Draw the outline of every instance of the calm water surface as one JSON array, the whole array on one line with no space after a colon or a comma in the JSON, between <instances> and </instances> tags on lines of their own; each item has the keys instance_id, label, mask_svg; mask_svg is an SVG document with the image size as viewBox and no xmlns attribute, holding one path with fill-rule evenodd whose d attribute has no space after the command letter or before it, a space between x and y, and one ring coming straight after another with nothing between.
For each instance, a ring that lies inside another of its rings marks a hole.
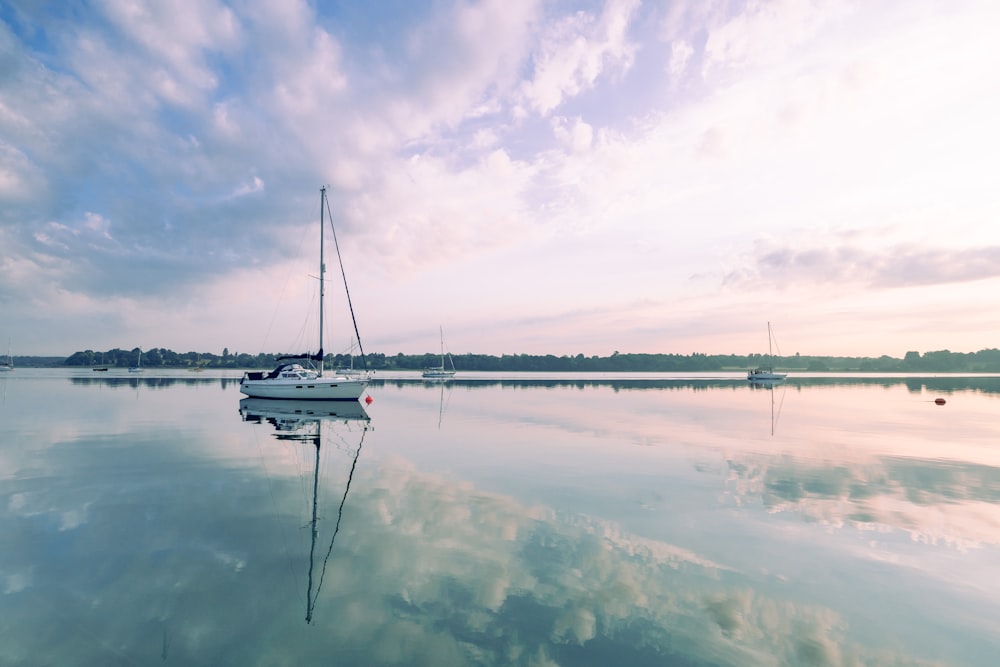
<instances>
[{"instance_id":1,"label":"calm water surface","mask_svg":"<svg viewBox=\"0 0 1000 667\"><path fill-rule=\"evenodd\" d=\"M296 407L240 400L236 376L182 373L165 376L20 369L0 381L0 665L678 665L996 665L1000 643L1000 377L797 378L772 389L751 388L739 377L606 376L506 378L484 375L437 385L406 377L379 380L370 387L370 406L308 405L313 414L292 414Z\"/></svg>"}]
</instances>

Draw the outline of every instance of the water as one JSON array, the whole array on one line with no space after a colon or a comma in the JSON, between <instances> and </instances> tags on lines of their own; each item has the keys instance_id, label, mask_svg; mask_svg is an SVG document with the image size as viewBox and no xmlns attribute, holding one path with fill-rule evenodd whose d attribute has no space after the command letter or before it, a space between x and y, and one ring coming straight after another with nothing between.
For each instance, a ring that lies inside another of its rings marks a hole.
<instances>
[{"instance_id":1,"label":"water","mask_svg":"<svg viewBox=\"0 0 1000 667\"><path fill-rule=\"evenodd\" d=\"M0 665L678 665L995 665L1000 639L1000 377L795 378L773 389L750 388L739 377L623 376L476 376L435 386L407 376L375 382L367 412L324 418L275 414L241 402L235 374L124 374L20 369L0 381Z\"/></svg>"}]
</instances>

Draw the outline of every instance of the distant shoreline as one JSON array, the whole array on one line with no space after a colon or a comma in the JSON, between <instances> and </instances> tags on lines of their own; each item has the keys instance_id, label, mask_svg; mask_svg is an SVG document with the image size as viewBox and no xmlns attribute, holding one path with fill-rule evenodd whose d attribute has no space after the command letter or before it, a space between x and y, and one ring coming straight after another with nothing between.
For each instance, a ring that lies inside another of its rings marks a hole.
<instances>
[{"instance_id":1,"label":"distant shoreline","mask_svg":"<svg viewBox=\"0 0 1000 667\"><path fill-rule=\"evenodd\" d=\"M665 373L676 372L739 372L751 367L767 365L788 373L1000 373L1000 350L992 348L972 353L957 353L946 350L923 353L909 351L902 357L849 357L802 355L768 357L764 355L712 355L697 353L686 355L663 353L615 353L609 356L504 354L500 356L468 353L450 355L458 371L483 372L548 372L571 373L617 372ZM222 355L204 352L177 353L162 347L142 350L141 365L148 370L209 370L269 369L275 366L281 353L255 354L229 353L227 348ZM139 348L125 350L117 349L102 351L87 350L64 357L22 355L14 357L14 368L72 368L89 367L126 368L139 362ZM414 355L371 353L366 355L327 354L325 360L327 368L352 367L386 371L420 370L439 363L440 352Z\"/></svg>"}]
</instances>

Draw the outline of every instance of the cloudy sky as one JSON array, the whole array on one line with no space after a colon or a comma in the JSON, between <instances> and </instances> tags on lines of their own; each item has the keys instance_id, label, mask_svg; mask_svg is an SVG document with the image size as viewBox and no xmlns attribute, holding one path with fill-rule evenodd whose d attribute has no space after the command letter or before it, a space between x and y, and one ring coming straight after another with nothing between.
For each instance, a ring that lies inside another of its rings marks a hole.
<instances>
[{"instance_id":1,"label":"cloudy sky","mask_svg":"<svg viewBox=\"0 0 1000 667\"><path fill-rule=\"evenodd\" d=\"M902 355L909 350L975 351L1000 344L1000 190L1000 80L999 5L989 0L826 1L508 0L355 3L282 0L30 0L0 3L0 343L10 338L15 354L66 354L85 349L166 347L180 351L275 352L316 343L307 315L315 309L320 188L326 186L365 351L416 353L437 350L439 325L451 352L608 355L613 352L736 353L764 352L771 320L782 354ZM330 284L327 351L346 350L352 336L341 284ZM340 280L335 255L328 252L329 276Z\"/></svg>"}]
</instances>

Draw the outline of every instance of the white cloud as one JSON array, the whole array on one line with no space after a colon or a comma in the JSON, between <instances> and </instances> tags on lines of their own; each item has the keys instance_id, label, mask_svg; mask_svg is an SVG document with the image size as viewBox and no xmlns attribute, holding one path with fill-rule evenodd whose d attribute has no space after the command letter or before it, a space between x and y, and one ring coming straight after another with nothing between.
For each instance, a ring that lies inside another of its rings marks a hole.
<instances>
[{"instance_id":1,"label":"white cloud","mask_svg":"<svg viewBox=\"0 0 1000 667\"><path fill-rule=\"evenodd\" d=\"M19 593L33 586L33 572L29 569L27 571L3 574L3 579L5 583L3 589L3 593L7 595Z\"/></svg>"},{"instance_id":2,"label":"white cloud","mask_svg":"<svg viewBox=\"0 0 1000 667\"><path fill-rule=\"evenodd\" d=\"M238 186L231 196L235 197L239 197L254 193L261 192L264 188L264 181L255 175L250 182Z\"/></svg>"},{"instance_id":3,"label":"white cloud","mask_svg":"<svg viewBox=\"0 0 1000 667\"><path fill-rule=\"evenodd\" d=\"M785 245L775 242L759 242L747 260L748 266L725 277L726 282L766 284L778 286L782 283L812 283L843 286L852 284L862 287L881 288L964 283L1000 277L1000 247L947 248L939 247L932 248L910 244L871 249L836 241L819 244L801 240L793 245Z\"/></svg>"},{"instance_id":4,"label":"white cloud","mask_svg":"<svg viewBox=\"0 0 1000 667\"><path fill-rule=\"evenodd\" d=\"M552 120L553 129L558 140L571 151L576 153L588 151L592 147L594 133L592 127L580 118L568 119L557 117Z\"/></svg>"},{"instance_id":5,"label":"white cloud","mask_svg":"<svg viewBox=\"0 0 1000 667\"><path fill-rule=\"evenodd\" d=\"M686 41L681 39L672 43L670 49L670 59L668 65L668 72L674 77L679 77L684 74L691 58L694 53L694 48Z\"/></svg>"},{"instance_id":6,"label":"white cloud","mask_svg":"<svg viewBox=\"0 0 1000 667\"><path fill-rule=\"evenodd\" d=\"M40 170L30 161L25 153L12 146L0 142L0 195L6 202L28 202L33 192L37 192L42 176Z\"/></svg>"},{"instance_id":7,"label":"white cloud","mask_svg":"<svg viewBox=\"0 0 1000 667\"><path fill-rule=\"evenodd\" d=\"M716 24L709 24L702 75L709 75L714 68L741 68L756 65L782 62L800 45L815 40L817 34L851 12L864 11L860 6L833 0L778 0L770 2L750 2L743 4L741 12L723 18Z\"/></svg>"},{"instance_id":8,"label":"white cloud","mask_svg":"<svg viewBox=\"0 0 1000 667\"><path fill-rule=\"evenodd\" d=\"M110 227L110 222L101 215L87 211L82 225L85 229L97 234L105 239L111 240Z\"/></svg>"},{"instance_id":9,"label":"white cloud","mask_svg":"<svg viewBox=\"0 0 1000 667\"><path fill-rule=\"evenodd\" d=\"M542 115L546 115L561 105L564 100L593 88L600 76L610 70L613 74L627 71L633 63L636 47L628 38L629 23L638 6L637 0L609 1L600 17L581 11L556 21L542 34L540 43L532 55L533 77L522 85L522 91L528 106Z\"/></svg>"},{"instance_id":10,"label":"white cloud","mask_svg":"<svg viewBox=\"0 0 1000 667\"><path fill-rule=\"evenodd\" d=\"M453 260L468 254L491 252L499 247L522 242L534 233L530 230L531 214L523 209L522 193L532 176L532 166L514 161L502 150L494 150L463 170L457 171L446 161L431 155L417 155L382 175L383 196L379 199L367 198L358 201L347 213L347 223L362 229L371 221L377 221L374 227L375 242L372 251L382 256L380 262L393 273ZM489 190L478 187L482 182L490 182Z\"/></svg>"}]
</instances>

